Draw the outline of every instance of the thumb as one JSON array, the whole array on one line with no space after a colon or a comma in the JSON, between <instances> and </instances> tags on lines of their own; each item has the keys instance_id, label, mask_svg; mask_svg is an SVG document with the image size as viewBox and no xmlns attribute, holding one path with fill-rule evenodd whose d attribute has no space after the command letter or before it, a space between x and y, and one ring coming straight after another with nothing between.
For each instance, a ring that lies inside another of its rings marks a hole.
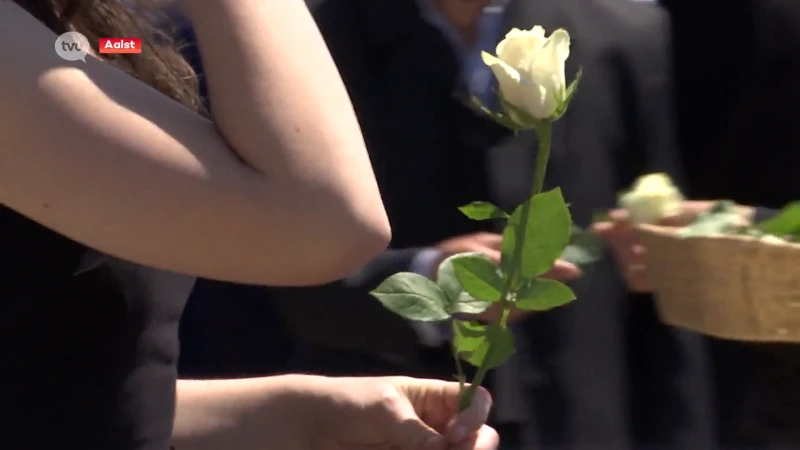
<instances>
[{"instance_id":1,"label":"thumb","mask_svg":"<svg viewBox=\"0 0 800 450\"><path fill-rule=\"evenodd\" d=\"M390 433L391 448L401 450L446 450L448 445L447 439L422 421L417 414L410 402L406 400L397 405L395 420Z\"/></svg>"},{"instance_id":2,"label":"thumb","mask_svg":"<svg viewBox=\"0 0 800 450\"><path fill-rule=\"evenodd\" d=\"M492 398L488 391L484 388L479 386L468 408L455 416L448 426L447 437L450 443L457 444L476 432L487 422L492 403ZM459 384L453 383L453 390ZM460 397L459 393L456 398Z\"/></svg>"},{"instance_id":3,"label":"thumb","mask_svg":"<svg viewBox=\"0 0 800 450\"><path fill-rule=\"evenodd\" d=\"M590 232L601 238L606 238L614 233L617 229L616 223L608 221L609 222L597 222L592 224L589 228Z\"/></svg>"},{"instance_id":4,"label":"thumb","mask_svg":"<svg viewBox=\"0 0 800 450\"><path fill-rule=\"evenodd\" d=\"M417 404L416 410L438 429L443 429L447 440L451 445L460 443L479 430L486 423L492 404L492 397L485 388L479 386L468 409L458 413L461 390L459 383L449 382L438 380L426 380L410 378L401 378L396 384L410 401L405 404L410 410L403 409L404 417L413 417L418 420L413 404ZM431 448L447 448L447 443L442 447L438 447L439 443L438 438L429 438L433 443Z\"/></svg>"},{"instance_id":5,"label":"thumb","mask_svg":"<svg viewBox=\"0 0 800 450\"><path fill-rule=\"evenodd\" d=\"M477 250L484 255L488 260L497 265L499 265L501 261L501 256L502 258L501 252L495 249L488 247L482 247Z\"/></svg>"},{"instance_id":6,"label":"thumb","mask_svg":"<svg viewBox=\"0 0 800 450\"><path fill-rule=\"evenodd\" d=\"M623 208L620 208L609 211L608 216L611 222L620 223L626 223L630 220L630 216L627 210Z\"/></svg>"},{"instance_id":7,"label":"thumb","mask_svg":"<svg viewBox=\"0 0 800 450\"><path fill-rule=\"evenodd\" d=\"M542 277L564 282L576 280L581 277L582 273L581 269L577 265L563 260L556 260L552 268Z\"/></svg>"}]
</instances>

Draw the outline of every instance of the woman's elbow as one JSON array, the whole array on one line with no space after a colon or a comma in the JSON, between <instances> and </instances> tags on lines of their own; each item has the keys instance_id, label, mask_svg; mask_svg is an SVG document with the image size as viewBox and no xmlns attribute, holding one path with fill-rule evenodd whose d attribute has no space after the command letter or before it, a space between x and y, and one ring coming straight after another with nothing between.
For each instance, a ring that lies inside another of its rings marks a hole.
<instances>
[{"instance_id":1,"label":"woman's elbow","mask_svg":"<svg viewBox=\"0 0 800 450\"><path fill-rule=\"evenodd\" d=\"M357 243L354 243L353 257L356 270L366 264L385 251L391 242L392 234L390 223L385 211L382 206L369 220L365 220L360 226L356 238Z\"/></svg>"},{"instance_id":2,"label":"woman's elbow","mask_svg":"<svg viewBox=\"0 0 800 450\"><path fill-rule=\"evenodd\" d=\"M333 271L331 281L348 277L370 262L386 250L391 240L391 228L384 209L381 207L355 218L351 226L345 227L339 232L331 236L332 254L338 254Z\"/></svg>"},{"instance_id":3,"label":"woman's elbow","mask_svg":"<svg viewBox=\"0 0 800 450\"><path fill-rule=\"evenodd\" d=\"M295 228L295 237L299 238L297 250L293 255L297 259L296 264L303 269L294 273L289 284L297 286L315 286L337 281L351 276L383 252L388 246L391 240L391 230L387 216L382 204L368 208L338 207L331 208L330 202L327 208L322 207L306 209L312 213L301 222L309 225Z\"/></svg>"}]
</instances>

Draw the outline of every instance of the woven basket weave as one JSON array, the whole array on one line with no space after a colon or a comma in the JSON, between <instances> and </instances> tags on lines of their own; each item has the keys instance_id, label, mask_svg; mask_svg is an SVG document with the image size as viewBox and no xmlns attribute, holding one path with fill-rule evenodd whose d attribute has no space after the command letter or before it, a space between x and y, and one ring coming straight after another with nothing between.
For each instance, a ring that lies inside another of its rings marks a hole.
<instances>
[{"instance_id":1,"label":"woven basket weave","mask_svg":"<svg viewBox=\"0 0 800 450\"><path fill-rule=\"evenodd\" d=\"M800 342L800 244L764 242L752 237L734 235L682 238L677 235L674 228L645 225L639 227L641 241L647 250L647 272L654 290L660 317L666 323L721 338L748 341L773 342Z\"/></svg>"}]
</instances>

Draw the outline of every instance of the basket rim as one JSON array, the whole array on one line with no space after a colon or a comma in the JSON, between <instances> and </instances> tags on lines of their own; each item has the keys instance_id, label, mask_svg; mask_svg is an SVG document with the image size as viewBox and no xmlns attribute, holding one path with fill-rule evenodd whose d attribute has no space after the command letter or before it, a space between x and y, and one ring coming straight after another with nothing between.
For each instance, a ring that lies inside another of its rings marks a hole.
<instances>
[{"instance_id":1,"label":"basket rim","mask_svg":"<svg viewBox=\"0 0 800 450\"><path fill-rule=\"evenodd\" d=\"M764 242L758 237L743 235L722 234L723 233L700 236L684 237L678 235L678 231L687 227L673 227L650 224L639 224L634 227L639 230L674 239L687 240L704 240L725 241L741 243L753 243L775 247L784 248L793 251L800 251L800 243L792 242Z\"/></svg>"}]
</instances>

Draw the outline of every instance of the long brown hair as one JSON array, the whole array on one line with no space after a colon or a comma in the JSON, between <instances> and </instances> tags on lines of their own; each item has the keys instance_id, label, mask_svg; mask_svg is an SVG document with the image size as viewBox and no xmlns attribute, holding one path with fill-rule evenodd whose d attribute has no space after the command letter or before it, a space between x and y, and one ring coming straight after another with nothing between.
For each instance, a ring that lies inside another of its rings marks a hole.
<instances>
[{"instance_id":1,"label":"long brown hair","mask_svg":"<svg viewBox=\"0 0 800 450\"><path fill-rule=\"evenodd\" d=\"M198 81L193 70L181 55L173 38L163 27L168 24L167 16L144 6L135 13L130 10L139 6L134 2L122 0L13 0L57 34L75 30L85 35L89 41L96 44L101 37L142 37L143 51L139 54L107 54L104 59L177 101L200 112L202 107L198 89Z\"/></svg>"}]
</instances>

